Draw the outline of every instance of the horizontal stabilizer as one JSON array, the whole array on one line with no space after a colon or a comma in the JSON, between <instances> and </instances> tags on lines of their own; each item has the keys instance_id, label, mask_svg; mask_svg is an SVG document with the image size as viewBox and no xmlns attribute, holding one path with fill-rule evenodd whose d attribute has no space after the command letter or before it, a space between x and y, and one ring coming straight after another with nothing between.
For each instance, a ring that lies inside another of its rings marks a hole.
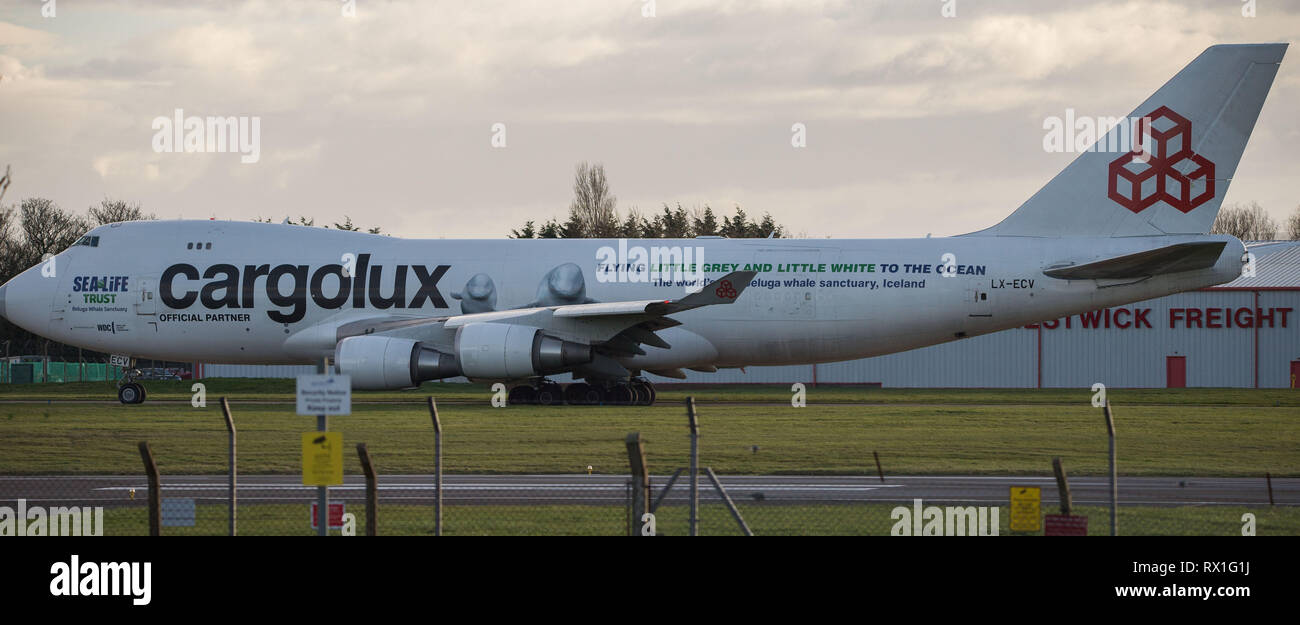
<instances>
[{"instance_id":1,"label":"horizontal stabilizer","mask_svg":"<svg viewBox=\"0 0 1300 625\"><path fill-rule=\"evenodd\" d=\"M1216 264L1226 244L1222 241L1183 243L1088 263L1047 269L1043 273L1049 277L1068 280L1109 279L1120 279L1141 278L1155 275L1175 273L1209 268Z\"/></svg>"}]
</instances>

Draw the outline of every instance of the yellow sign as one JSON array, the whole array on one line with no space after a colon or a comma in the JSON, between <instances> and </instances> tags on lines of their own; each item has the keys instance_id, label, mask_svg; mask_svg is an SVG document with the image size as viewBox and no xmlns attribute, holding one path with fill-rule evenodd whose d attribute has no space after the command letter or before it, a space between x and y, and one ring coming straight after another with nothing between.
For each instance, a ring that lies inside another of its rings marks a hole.
<instances>
[{"instance_id":1,"label":"yellow sign","mask_svg":"<svg viewBox=\"0 0 1300 625\"><path fill-rule=\"evenodd\" d=\"M1041 530L1041 489L1037 487L1026 487L1012 486L1010 490L1010 511L1011 515L1010 526L1011 531L1019 531L1033 532Z\"/></svg>"},{"instance_id":2,"label":"yellow sign","mask_svg":"<svg viewBox=\"0 0 1300 625\"><path fill-rule=\"evenodd\" d=\"M341 432L307 432L302 434L302 447L303 485L322 486L339 485L343 483L343 444Z\"/></svg>"}]
</instances>

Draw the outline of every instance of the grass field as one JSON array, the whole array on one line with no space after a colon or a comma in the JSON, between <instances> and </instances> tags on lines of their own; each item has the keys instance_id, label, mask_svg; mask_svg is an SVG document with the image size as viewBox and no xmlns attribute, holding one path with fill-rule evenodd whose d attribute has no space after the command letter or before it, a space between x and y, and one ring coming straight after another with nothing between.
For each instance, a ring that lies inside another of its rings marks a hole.
<instances>
[{"instance_id":1,"label":"grass field","mask_svg":"<svg viewBox=\"0 0 1300 625\"><path fill-rule=\"evenodd\" d=\"M444 535L627 535L627 513L624 506L560 505L513 506L460 505L444 507ZM1132 507L1120 507L1119 524L1122 535L1241 535L1243 513L1255 514L1257 535L1300 535L1300 509L1293 507ZM897 522L890 514L897 504L764 505L741 501L736 505L755 535L889 535ZM239 515L240 535L313 535L305 505L241 505ZM379 535L430 535L434 534L433 509L428 506L381 505L377 525ZM226 507L218 505L198 506L194 527L164 527L163 535L224 535L227 529ZM147 535L148 521L143 506L106 509L104 535ZM740 528L723 505L701 505L700 535L741 535ZM656 515L656 535L687 536L689 528L687 509L683 506L665 506ZM1098 507L1078 507L1073 514L1089 517L1088 535L1110 535L1108 510ZM1043 531L1023 533L1010 531L1010 510L1004 505L999 508L999 536L1042 535ZM355 535L365 535L365 514L362 506L349 506L348 511L356 515Z\"/></svg>"},{"instance_id":2,"label":"grass field","mask_svg":"<svg viewBox=\"0 0 1300 625\"><path fill-rule=\"evenodd\" d=\"M807 403L932 404L978 405L983 404L1064 404L1089 403L1093 393L1088 389L889 389L860 386L809 386L807 390ZM1115 405L1180 405L1286 407L1300 408L1300 392L1289 389L1110 389L1109 398ZM683 388L662 388L657 395L660 403L680 402L690 395L702 403L751 402L789 402L791 397L789 385L700 385ZM115 400L115 382L87 382L59 384L0 384L0 400ZM420 389L397 391L355 391L354 402L423 402L425 396L432 395L445 402L488 402L492 392L487 385L468 384L425 383ZM291 379L260 379L215 378L202 380L208 397L214 399L223 395L242 401L288 401L293 399L295 382ZM145 381L150 401L190 401L192 382Z\"/></svg>"},{"instance_id":3,"label":"grass field","mask_svg":"<svg viewBox=\"0 0 1300 625\"><path fill-rule=\"evenodd\" d=\"M702 426L701 461L723 474L874 474L872 451L880 453L886 472L896 474L1050 475L1050 458L1061 455L1071 475L1100 475L1105 472L1107 440L1099 409L1091 407L1089 390L914 390L847 387L809 388L807 408L790 408L788 388L759 386L664 391L655 407L490 407L487 387L430 384L415 392L356 393L353 415L331 419L348 444L366 441L380 473L425 473L431 471L432 427L421 401L430 392L444 402L440 412L445 429L446 471L458 473L577 473L592 465L598 473L626 473L625 435L641 431L653 470L666 472L687 462L688 442L681 400L689 393L697 398ZM32 403L0 403L0 475L139 473L138 441L149 440L163 473L219 473L225 471L226 437L217 397L230 395L239 431L241 473L297 473L300 469L300 433L315 428L315 418L295 415L291 400L292 380L207 380L207 408L190 407L190 382L149 383L151 401L141 406L65 401L107 398L110 384L18 385L0 387L0 399ZM1300 476L1300 393L1287 390L1111 390L1119 434L1120 470L1123 475L1250 476ZM360 472L354 454L348 453L349 473Z\"/></svg>"}]
</instances>

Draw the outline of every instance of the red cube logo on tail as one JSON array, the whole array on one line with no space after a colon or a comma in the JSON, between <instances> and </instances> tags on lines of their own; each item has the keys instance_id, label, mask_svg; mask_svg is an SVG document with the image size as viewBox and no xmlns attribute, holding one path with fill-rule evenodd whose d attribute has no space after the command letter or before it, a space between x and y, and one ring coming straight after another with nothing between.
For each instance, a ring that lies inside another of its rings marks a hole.
<instances>
[{"instance_id":1,"label":"red cube logo on tail","mask_svg":"<svg viewBox=\"0 0 1300 625\"><path fill-rule=\"evenodd\" d=\"M1162 201L1184 213L1188 213L1215 196L1215 167L1213 162L1191 151L1192 135L1191 122L1167 107L1162 106L1138 120L1136 138L1139 143L1134 150L1109 163L1108 197L1136 214L1158 202Z\"/></svg>"}]
</instances>

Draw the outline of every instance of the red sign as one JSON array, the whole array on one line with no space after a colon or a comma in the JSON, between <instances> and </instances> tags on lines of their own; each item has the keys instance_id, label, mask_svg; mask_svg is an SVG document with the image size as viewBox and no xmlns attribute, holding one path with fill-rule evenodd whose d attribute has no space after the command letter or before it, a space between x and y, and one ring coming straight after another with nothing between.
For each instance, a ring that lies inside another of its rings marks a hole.
<instances>
[{"instance_id":1,"label":"red sign","mask_svg":"<svg viewBox=\"0 0 1300 625\"><path fill-rule=\"evenodd\" d=\"M1241 307L1196 307L1192 308L1171 308L1167 310L1169 329L1198 329L1265 328L1289 328L1289 318L1294 309L1290 307L1256 308ZM1118 307L1087 312L1073 316L1041 322L1042 328L1048 330L1063 329L1136 329L1153 328L1151 317L1154 309ZM1040 324L1031 324L1023 327L1036 330Z\"/></svg>"},{"instance_id":2,"label":"red sign","mask_svg":"<svg viewBox=\"0 0 1300 625\"><path fill-rule=\"evenodd\" d=\"M343 518L345 510L345 504L342 502L330 502L328 505L328 519L329 529L334 530L341 530L343 527ZM319 528L318 520L319 516L318 511L318 503L314 502L310 505L311 527L314 531Z\"/></svg>"},{"instance_id":3,"label":"red sign","mask_svg":"<svg viewBox=\"0 0 1300 625\"><path fill-rule=\"evenodd\" d=\"M1215 197L1215 164L1192 150L1192 130L1190 121L1166 107L1162 106L1138 120L1137 137L1140 143L1136 149L1111 162L1109 166L1108 197L1137 214L1160 200L1185 214ZM1193 193L1194 181L1200 180L1205 186L1199 193Z\"/></svg>"},{"instance_id":4,"label":"red sign","mask_svg":"<svg viewBox=\"0 0 1300 625\"><path fill-rule=\"evenodd\" d=\"M1050 515L1045 515L1044 536L1087 536L1087 516L1071 515Z\"/></svg>"},{"instance_id":5,"label":"red sign","mask_svg":"<svg viewBox=\"0 0 1300 625\"><path fill-rule=\"evenodd\" d=\"M737 298L739 294L732 284L729 280L722 280L719 284L721 285L715 289L715 293L718 297L728 299L733 299Z\"/></svg>"}]
</instances>

